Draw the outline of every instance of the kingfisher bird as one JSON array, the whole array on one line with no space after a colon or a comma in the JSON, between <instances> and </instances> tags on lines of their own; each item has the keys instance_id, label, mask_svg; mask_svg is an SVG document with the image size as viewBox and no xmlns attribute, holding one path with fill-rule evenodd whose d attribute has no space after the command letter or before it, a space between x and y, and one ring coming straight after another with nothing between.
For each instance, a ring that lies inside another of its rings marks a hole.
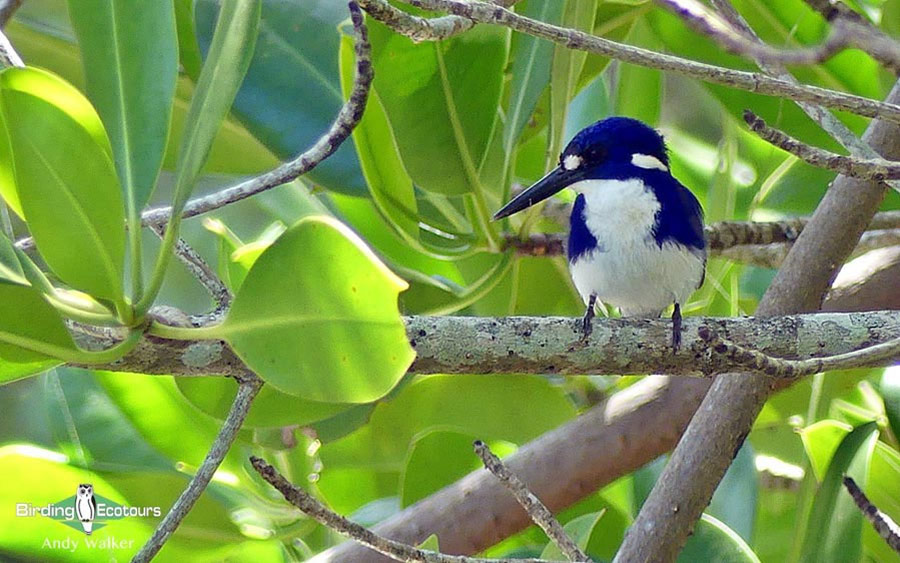
<instances>
[{"instance_id":1,"label":"kingfisher bird","mask_svg":"<svg viewBox=\"0 0 900 563\"><path fill-rule=\"evenodd\" d=\"M681 307L704 281L706 254L702 209L696 197L670 173L667 150L663 137L653 128L636 119L624 117L609 117L588 126L575 135L559 156L558 164L543 177L509 202L493 216L496 221L529 207L568 187L578 193L571 211L568 247L569 268L575 286L586 306L583 322L583 338L590 336L596 301L617 307L623 316L659 317L668 306L674 304L672 342L673 350L677 350L681 340Z\"/></svg>"}]
</instances>

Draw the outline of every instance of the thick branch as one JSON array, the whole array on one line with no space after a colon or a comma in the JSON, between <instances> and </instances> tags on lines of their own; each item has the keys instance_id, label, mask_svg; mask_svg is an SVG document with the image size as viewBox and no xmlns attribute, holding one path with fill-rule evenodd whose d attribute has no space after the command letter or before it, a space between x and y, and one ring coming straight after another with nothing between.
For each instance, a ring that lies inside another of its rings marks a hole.
<instances>
[{"instance_id":1,"label":"thick branch","mask_svg":"<svg viewBox=\"0 0 900 563\"><path fill-rule=\"evenodd\" d=\"M500 25L561 44L570 48L595 53L625 62L680 74L706 81L762 94L815 103L870 117L877 117L900 123L900 106L812 86L799 85L760 74L723 68L623 44L575 30L552 25L521 16L501 7L479 1L465 2L458 0L407 0L412 5L431 10L441 10L468 18L476 22ZM361 0L361 4L366 9L375 4L386 4L385 0Z\"/></svg>"},{"instance_id":2,"label":"thick branch","mask_svg":"<svg viewBox=\"0 0 900 563\"><path fill-rule=\"evenodd\" d=\"M774 357L796 359L842 354L900 337L900 312L883 311L866 313L799 315L767 319L688 317L684 318L683 347L673 355L670 345L671 325L669 320L647 319L595 319L593 332L587 344L581 342L580 319L557 317L405 317L407 336L418 354L409 371L420 374L443 373L466 374L503 373L570 374L637 374L660 373L697 377L720 373L730 368L730 360L706 354L707 346L698 333L706 326L725 338ZM105 370L181 376L219 375L241 377L249 372L228 347L217 341L176 341L147 336L123 359L101 368ZM109 342L82 335L78 344L91 348L108 346Z\"/></svg>"},{"instance_id":3,"label":"thick branch","mask_svg":"<svg viewBox=\"0 0 900 563\"><path fill-rule=\"evenodd\" d=\"M6 23L11 19L17 9L20 7L24 0L0 0L0 28L5 27Z\"/></svg>"},{"instance_id":4,"label":"thick branch","mask_svg":"<svg viewBox=\"0 0 900 563\"><path fill-rule=\"evenodd\" d=\"M239 383L238 391L228 415L211 448L186 489L181 494L159 525L150 539L132 559L132 563L146 563L156 555L194 505L208 485L214 473L221 463L237 436L254 398L263 384L261 380L255 376L243 378Z\"/></svg>"},{"instance_id":5,"label":"thick branch","mask_svg":"<svg viewBox=\"0 0 900 563\"><path fill-rule=\"evenodd\" d=\"M845 264L835 280L822 309L824 311L864 311L880 309L900 309L900 293L897 289L900 278L900 245L869 252Z\"/></svg>"},{"instance_id":6,"label":"thick branch","mask_svg":"<svg viewBox=\"0 0 900 563\"><path fill-rule=\"evenodd\" d=\"M863 50L886 67L896 73L900 72L900 47L897 40L888 35L876 27L862 16L855 12L840 1L828 0L805 0L812 8L820 12L825 19L836 25L842 25L857 47Z\"/></svg>"}]
</instances>

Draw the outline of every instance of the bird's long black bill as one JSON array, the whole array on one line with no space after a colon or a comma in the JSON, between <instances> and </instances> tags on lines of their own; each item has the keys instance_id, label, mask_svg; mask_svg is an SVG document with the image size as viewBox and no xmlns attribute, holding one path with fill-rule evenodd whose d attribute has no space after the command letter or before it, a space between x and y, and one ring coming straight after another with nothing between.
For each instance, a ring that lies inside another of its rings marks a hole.
<instances>
[{"instance_id":1,"label":"bird's long black bill","mask_svg":"<svg viewBox=\"0 0 900 563\"><path fill-rule=\"evenodd\" d=\"M550 197L576 181L576 171L570 171L558 166L509 202L493 215L493 219L498 220L518 212Z\"/></svg>"}]
</instances>

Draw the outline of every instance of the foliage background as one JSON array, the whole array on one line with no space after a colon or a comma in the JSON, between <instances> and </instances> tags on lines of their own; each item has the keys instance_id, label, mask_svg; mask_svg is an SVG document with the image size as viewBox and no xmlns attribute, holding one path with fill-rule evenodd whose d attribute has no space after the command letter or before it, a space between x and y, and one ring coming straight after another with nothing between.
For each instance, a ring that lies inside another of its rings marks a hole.
<instances>
[{"instance_id":1,"label":"foliage background","mask_svg":"<svg viewBox=\"0 0 900 563\"><path fill-rule=\"evenodd\" d=\"M708 222L727 219L768 220L811 213L834 175L801 162L753 136L739 121L745 107L804 141L837 150L836 145L792 103L583 55L499 28L480 27L443 43L413 43L370 21L376 79L363 123L337 154L301 180L184 223L181 233L236 288L252 262L285 228L312 214L332 215L353 228L410 287L399 298L405 314L528 315L579 315L583 312L562 257L518 257L498 249L499 226L487 223L487 215L507 199L509 183L527 184L541 176L564 142L581 127L606 115L622 113L660 126L670 145L673 173L701 199ZM287 509L247 467L246 452L262 452L296 483L305 483L336 511L364 524L375 523L479 467L470 445L477 436L505 454L635 381L633 377L444 376L406 377L384 400L362 405L300 405L297 399L265 389L207 493L160 555L160 560L291 560L304 558L338 542L338 537ZM182 379L59 368L0 388L0 471L13 486L0 491L0 504L53 501L70 495L75 482L91 482L100 493L123 504L169 506L209 448L234 393L234 384L214 378ZM875 504L900 519L900 371L893 369L817 374L769 401L708 510L710 531L696 534L683 557L697 561L741 537L762 562L798 558L815 494L850 428L875 420L853 463ZM264 1L255 55L229 118L219 133L194 195L208 193L266 169L304 149L323 133L344 99L353 70L344 3L328 0ZM515 10L551 22L588 27L595 34L732 68L753 68L685 28L679 19L644 0L522 0ZM6 30L26 62L51 70L86 92L81 56L65 3L54 0L27 0ZM660 459L602 489L563 513L599 560L609 560L666 460ZM181 69L162 172L151 203L164 204L171 198L177 149L191 94L216 21L214 2L176 0ZM774 272L711 259L706 283L685 309L686 315L751 315ZM800 0L739 0L735 5L766 42L791 46L816 43L826 36L828 26ZM894 80L863 53L851 49L820 65L795 71L805 82L882 100ZM839 502L818 532L835 560L898 560L865 523L839 524L855 510ZM9 558L95 560L96 551L49 552L40 548L44 537L64 539L71 529L19 519L0 513L0 553ZM198 315L214 307L208 295L177 262L171 264L160 301ZM540 556L547 539L530 529L488 550L490 556ZM857 6L889 33L900 36L900 0L870 0ZM564 226L532 213L501 226L520 233L563 230ZM114 526L115 535L143 541L152 530L152 521L129 519ZM841 113L846 124L861 134L867 120ZM159 243L145 236L147 269ZM900 198L891 191L882 209L900 209ZM132 548L108 553L128 558ZM752 559L745 550L734 560Z\"/></svg>"}]
</instances>

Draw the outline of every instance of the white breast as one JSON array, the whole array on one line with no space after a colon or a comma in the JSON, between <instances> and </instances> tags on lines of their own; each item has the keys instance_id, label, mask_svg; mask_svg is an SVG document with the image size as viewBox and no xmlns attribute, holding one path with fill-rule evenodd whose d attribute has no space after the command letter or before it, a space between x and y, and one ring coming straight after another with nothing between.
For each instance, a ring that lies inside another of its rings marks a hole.
<instances>
[{"instance_id":1,"label":"white breast","mask_svg":"<svg viewBox=\"0 0 900 563\"><path fill-rule=\"evenodd\" d=\"M592 180L580 182L571 187L585 195L584 217L588 228L598 241L598 248L581 256L570 268L574 283L586 304L591 294L595 294L600 301L618 307L624 316L656 316L674 302L685 303L699 284L703 274L703 254L672 242L667 242L660 247L653 238L652 230L660 205L654 194L646 188L640 179L624 180Z\"/></svg>"}]
</instances>

